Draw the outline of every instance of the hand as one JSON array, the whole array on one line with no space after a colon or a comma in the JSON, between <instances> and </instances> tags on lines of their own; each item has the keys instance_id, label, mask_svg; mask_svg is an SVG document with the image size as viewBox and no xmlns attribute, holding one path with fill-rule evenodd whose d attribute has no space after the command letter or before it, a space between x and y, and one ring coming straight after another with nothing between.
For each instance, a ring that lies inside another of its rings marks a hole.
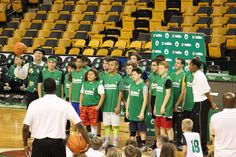
<instances>
[{"instance_id":1,"label":"hand","mask_svg":"<svg viewBox=\"0 0 236 157\"><path fill-rule=\"evenodd\" d=\"M120 112L120 107L118 105L114 110L116 114L119 114Z\"/></svg>"},{"instance_id":2,"label":"hand","mask_svg":"<svg viewBox=\"0 0 236 157\"><path fill-rule=\"evenodd\" d=\"M162 106L160 112L161 114L165 114L165 107Z\"/></svg>"},{"instance_id":3,"label":"hand","mask_svg":"<svg viewBox=\"0 0 236 157\"><path fill-rule=\"evenodd\" d=\"M214 101L211 105L211 108L216 110L220 109L219 108L215 102Z\"/></svg>"},{"instance_id":4,"label":"hand","mask_svg":"<svg viewBox=\"0 0 236 157\"><path fill-rule=\"evenodd\" d=\"M128 120L129 116L129 112L126 111L126 117Z\"/></svg>"},{"instance_id":5,"label":"hand","mask_svg":"<svg viewBox=\"0 0 236 157\"><path fill-rule=\"evenodd\" d=\"M144 114L142 113L141 112L139 116L136 116L140 119L138 120L143 120L144 118Z\"/></svg>"},{"instance_id":6,"label":"hand","mask_svg":"<svg viewBox=\"0 0 236 157\"><path fill-rule=\"evenodd\" d=\"M86 152L87 152L87 151L90 147L92 145L88 144L86 148L79 153L82 154Z\"/></svg>"},{"instance_id":7,"label":"hand","mask_svg":"<svg viewBox=\"0 0 236 157\"><path fill-rule=\"evenodd\" d=\"M96 111L99 111L100 107L99 106L95 106Z\"/></svg>"},{"instance_id":8,"label":"hand","mask_svg":"<svg viewBox=\"0 0 236 157\"><path fill-rule=\"evenodd\" d=\"M31 157L31 150L30 146L24 146L24 150L26 157Z\"/></svg>"},{"instance_id":9,"label":"hand","mask_svg":"<svg viewBox=\"0 0 236 157\"><path fill-rule=\"evenodd\" d=\"M156 108L154 108L153 110L153 114L155 117L156 113Z\"/></svg>"},{"instance_id":10,"label":"hand","mask_svg":"<svg viewBox=\"0 0 236 157\"><path fill-rule=\"evenodd\" d=\"M176 104L174 107L174 112L178 112L178 106Z\"/></svg>"}]
</instances>

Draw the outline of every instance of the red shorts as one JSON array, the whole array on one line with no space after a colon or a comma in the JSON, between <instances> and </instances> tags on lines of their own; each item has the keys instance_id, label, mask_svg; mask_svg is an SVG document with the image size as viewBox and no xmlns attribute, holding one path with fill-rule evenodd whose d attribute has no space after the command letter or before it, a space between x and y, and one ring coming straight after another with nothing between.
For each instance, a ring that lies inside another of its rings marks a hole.
<instances>
[{"instance_id":1,"label":"red shorts","mask_svg":"<svg viewBox=\"0 0 236 157\"><path fill-rule=\"evenodd\" d=\"M156 127L157 127L161 128L159 127L166 128L172 128L172 119L171 118L163 117L159 117L157 116L155 120L155 123Z\"/></svg>"},{"instance_id":2,"label":"red shorts","mask_svg":"<svg viewBox=\"0 0 236 157\"><path fill-rule=\"evenodd\" d=\"M80 117L82 121L82 124L85 126L95 126L97 125L98 117L98 113L96 109L96 106L81 106L80 109Z\"/></svg>"}]
</instances>

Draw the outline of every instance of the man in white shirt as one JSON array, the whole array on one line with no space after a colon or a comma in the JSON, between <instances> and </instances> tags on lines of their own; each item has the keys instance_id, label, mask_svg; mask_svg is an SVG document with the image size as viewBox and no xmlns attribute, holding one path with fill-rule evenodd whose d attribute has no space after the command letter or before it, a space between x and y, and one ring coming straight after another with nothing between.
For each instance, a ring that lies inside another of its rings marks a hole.
<instances>
[{"instance_id":1,"label":"man in white shirt","mask_svg":"<svg viewBox=\"0 0 236 157\"><path fill-rule=\"evenodd\" d=\"M31 135L34 139L32 146L32 157L66 157L66 154L64 142L63 142L66 137L65 131L66 125L67 120L69 120L77 126L78 130L82 135L88 144L88 148L85 151L90 147L90 141L87 132L81 124L81 120L71 105L71 104L56 96L55 94L56 88L56 84L55 80L51 78L47 78L44 82L44 86L45 96L34 101L30 104L25 117L24 122L23 131L23 135L24 149L27 156L30 156L31 151L27 141L29 136L29 130L31 131Z\"/></svg>"},{"instance_id":2,"label":"man in white shirt","mask_svg":"<svg viewBox=\"0 0 236 157\"><path fill-rule=\"evenodd\" d=\"M193 58L190 63L190 69L193 73L193 77L194 77L192 84L193 95L194 99L194 106L192 110L191 118L193 121L193 131L199 133L201 137L201 143L203 154L204 155L208 155L207 141L208 113L210 109L211 108L216 109L218 108L210 94L210 90L211 90L206 77L204 73L201 70L201 61L197 58Z\"/></svg>"},{"instance_id":3,"label":"man in white shirt","mask_svg":"<svg viewBox=\"0 0 236 157\"><path fill-rule=\"evenodd\" d=\"M214 137L215 135L214 145L215 149L214 152L214 156L217 157L232 157L236 156L236 135L235 137L236 129L236 125L235 127L234 123L236 120L236 105L235 107L236 102L236 98L234 93L228 92L223 95L223 104L224 108L221 112L214 114L211 118L211 123L210 121L211 129L211 133Z\"/></svg>"}]
</instances>

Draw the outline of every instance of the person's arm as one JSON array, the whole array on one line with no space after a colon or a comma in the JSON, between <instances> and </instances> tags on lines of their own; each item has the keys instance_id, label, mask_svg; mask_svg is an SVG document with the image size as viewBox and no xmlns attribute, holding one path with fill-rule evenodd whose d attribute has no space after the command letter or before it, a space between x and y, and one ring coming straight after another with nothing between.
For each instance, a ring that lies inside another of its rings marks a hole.
<instances>
[{"instance_id":1,"label":"person's arm","mask_svg":"<svg viewBox=\"0 0 236 157\"><path fill-rule=\"evenodd\" d=\"M186 85L184 79L185 81L185 75L182 80L181 91L181 92L177 101L175 104L174 108L176 112L178 110L178 106L180 106L183 101L186 90Z\"/></svg>"},{"instance_id":2,"label":"person's arm","mask_svg":"<svg viewBox=\"0 0 236 157\"><path fill-rule=\"evenodd\" d=\"M78 133L80 133L83 137L87 143L89 145L85 148L86 149L81 152L81 153L85 152L90 148L91 144L88 134L88 133L84 127L85 126L82 126L81 122L77 124L76 123L77 130L78 128Z\"/></svg>"},{"instance_id":3,"label":"person's arm","mask_svg":"<svg viewBox=\"0 0 236 157\"><path fill-rule=\"evenodd\" d=\"M129 92L127 100L126 109L126 117L129 118L129 112L130 98L130 92Z\"/></svg>"},{"instance_id":4,"label":"person's arm","mask_svg":"<svg viewBox=\"0 0 236 157\"><path fill-rule=\"evenodd\" d=\"M143 91L143 101L141 111L139 116L138 116L140 120L144 120L144 114L147 104L148 93L148 89L145 85Z\"/></svg>"},{"instance_id":5,"label":"person's arm","mask_svg":"<svg viewBox=\"0 0 236 157\"><path fill-rule=\"evenodd\" d=\"M64 73L62 73L61 84L61 97L63 100L64 96L64 81L65 77Z\"/></svg>"},{"instance_id":6,"label":"person's arm","mask_svg":"<svg viewBox=\"0 0 236 157\"><path fill-rule=\"evenodd\" d=\"M22 68L21 66L17 66L14 71L14 73L15 77L23 80L26 79L27 75L28 75L29 63L25 64Z\"/></svg>"},{"instance_id":7,"label":"person's arm","mask_svg":"<svg viewBox=\"0 0 236 157\"><path fill-rule=\"evenodd\" d=\"M115 113L118 114L120 113L120 109L121 101L123 97L123 91L119 91L118 101L117 105L115 109Z\"/></svg>"},{"instance_id":8,"label":"person's arm","mask_svg":"<svg viewBox=\"0 0 236 157\"><path fill-rule=\"evenodd\" d=\"M43 76L42 72L39 73L38 82L38 95L40 99L42 96L42 86L43 78L42 74Z\"/></svg>"},{"instance_id":9,"label":"person's arm","mask_svg":"<svg viewBox=\"0 0 236 157\"><path fill-rule=\"evenodd\" d=\"M101 107L102 106L105 99L105 90L103 85L102 84L98 86L98 92L100 96L100 99L97 106L96 107L97 112Z\"/></svg>"},{"instance_id":10,"label":"person's arm","mask_svg":"<svg viewBox=\"0 0 236 157\"><path fill-rule=\"evenodd\" d=\"M216 103L215 104L214 100L210 94L210 92L206 93L205 94L207 98L210 102L211 103L211 107L214 109L218 109L218 107Z\"/></svg>"},{"instance_id":11,"label":"person's arm","mask_svg":"<svg viewBox=\"0 0 236 157\"><path fill-rule=\"evenodd\" d=\"M163 101L160 112L161 114L165 114L165 108L168 102L171 95L171 91L172 93L171 88L172 84L171 80L167 80L165 84L166 90L166 94Z\"/></svg>"},{"instance_id":12,"label":"person's arm","mask_svg":"<svg viewBox=\"0 0 236 157\"><path fill-rule=\"evenodd\" d=\"M72 82L70 83L69 92L69 102L73 101L71 100L72 98Z\"/></svg>"},{"instance_id":13,"label":"person's arm","mask_svg":"<svg viewBox=\"0 0 236 157\"><path fill-rule=\"evenodd\" d=\"M152 98L151 90L151 86L148 91L148 110L150 113L152 109L151 106L151 96Z\"/></svg>"},{"instance_id":14,"label":"person's arm","mask_svg":"<svg viewBox=\"0 0 236 157\"><path fill-rule=\"evenodd\" d=\"M27 157L30 157L31 151L31 149L29 145L28 144L29 130L29 125L24 124L23 126L22 133L23 138L22 136L23 139L24 151Z\"/></svg>"},{"instance_id":15,"label":"person's arm","mask_svg":"<svg viewBox=\"0 0 236 157\"><path fill-rule=\"evenodd\" d=\"M84 92L84 85L83 83L81 88L80 95L80 106L83 106L83 102Z\"/></svg>"}]
</instances>

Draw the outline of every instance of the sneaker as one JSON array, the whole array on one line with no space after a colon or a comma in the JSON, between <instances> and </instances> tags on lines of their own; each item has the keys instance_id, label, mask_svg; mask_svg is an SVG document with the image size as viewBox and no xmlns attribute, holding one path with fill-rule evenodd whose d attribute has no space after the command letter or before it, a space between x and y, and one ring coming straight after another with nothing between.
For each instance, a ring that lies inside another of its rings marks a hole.
<instances>
[{"instance_id":1,"label":"sneaker","mask_svg":"<svg viewBox=\"0 0 236 157\"><path fill-rule=\"evenodd\" d=\"M105 140L102 146L102 148L106 148L109 144L110 143L110 139L109 138L105 138Z\"/></svg>"},{"instance_id":2,"label":"sneaker","mask_svg":"<svg viewBox=\"0 0 236 157\"><path fill-rule=\"evenodd\" d=\"M113 145L116 147L118 147L118 138L113 138Z\"/></svg>"},{"instance_id":3,"label":"sneaker","mask_svg":"<svg viewBox=\"0 0 236 157\"><path fill-rule=\"evenodd\" d=\"M157 148L156 144L156 140L155 143L154 141L151 147L148 148L151 150L155 150Z\"/></svg>"},{"instance_id":4,"label":"sneaker","mask_svg":"<svg viewBox=\"0 0 236 157\"><path fill-rule=\"evenodd\" d=\"M182 145L177 145L177 149L178 151L182 151Z\"/></svg>"},{"instance_id":5,"label":"sneaker","mask_svg":"<svg viewBox=\"0 0 236 157\"><path fill-rule=\"evenodd\" d=\"M141 152L143 152L147 151L147 146L146 145L142 145L140 148Z\"/></svg>"},{"instance_id":6,"label":"sneaker","mask_svg":"<svg viewBox=\"0 0 236 157\"><path fill-rule=\"evenodd\" d=\"M23 86L20 86L20 88L22 91L26 91L26 89L25 85L21 85Z\"/></svg>"},{"instance_id":7,"label":"sneaker","mask_svg":"<svg viewBox=\"0 0 236 157\"><path fill-rule=\"evenodd\" d=\"M7 86L4 86L4 90L7 91L11 90L11 87Z\"/></svg>"}]
</instances>

